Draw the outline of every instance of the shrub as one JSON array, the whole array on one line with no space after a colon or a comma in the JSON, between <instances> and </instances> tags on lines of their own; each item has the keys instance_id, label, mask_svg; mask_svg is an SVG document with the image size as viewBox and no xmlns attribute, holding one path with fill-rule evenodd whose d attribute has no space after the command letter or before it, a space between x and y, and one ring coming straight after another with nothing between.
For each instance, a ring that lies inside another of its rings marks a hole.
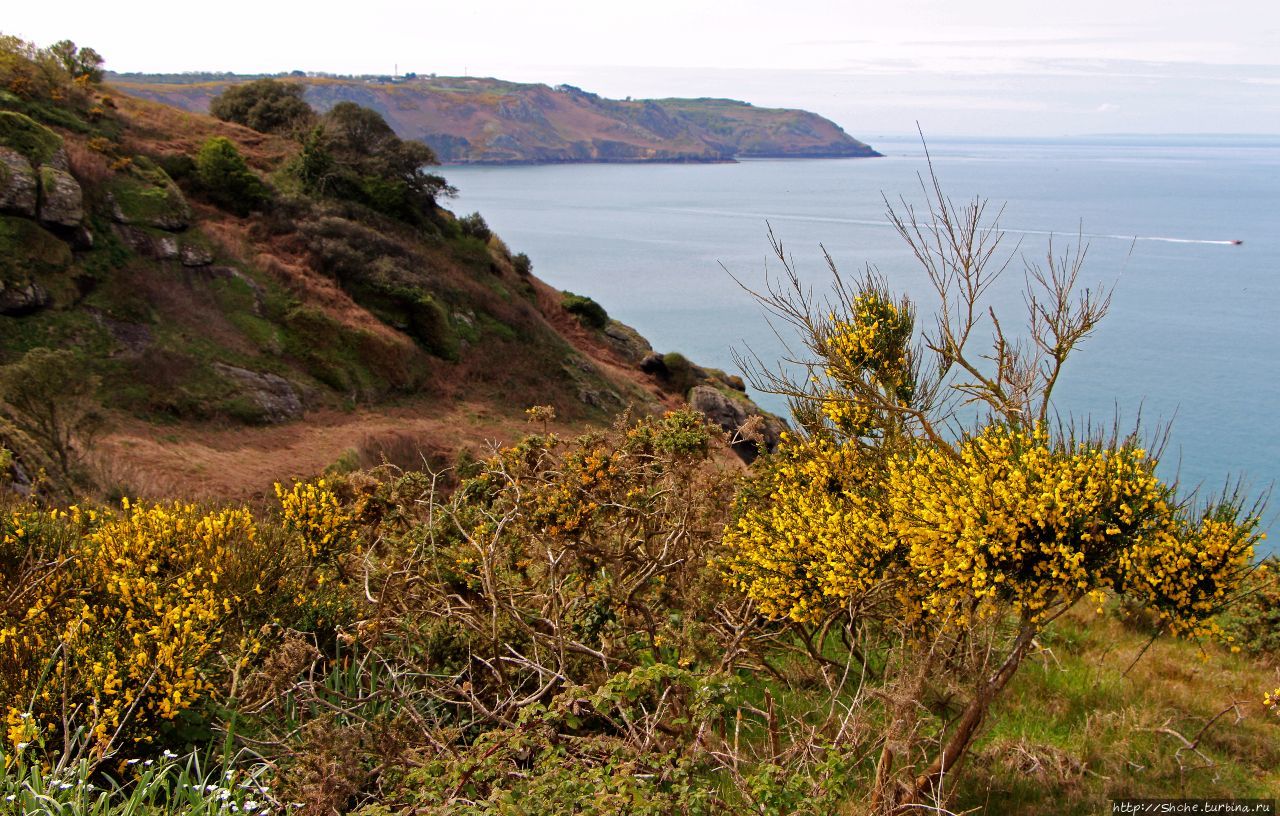
<instances>
[{"instance_id":1,"label":"shrub","mask_svg":"<svg viewBox=\"0 0 1280 816\"><path fill-rule=\"evenodd\" d=\"M73 351L36 348L28 352L17 362L0 369L0 406L17 428L35 441L56 464L63 480L72 481L74 467L79 463L100 423L99 406L96 395L99 382L97 377L86 372L86 362Z\"/></svg>"},{"instance_id":2,"label":"shrub","mask_svg":"<svg viewBox=\"0 0 1280 816\"><path fill-rule=\"evenodd\" d=\"M425 168L438 163L434 153L424 143L400 140L379 113L350 102L341 102L328 111L304 138L302 151L291 167L309 193L358 202L392 218L416 225L425 224L434 213L436 197L455 193L442 177L426 172Z\"/></svg>"},{"instance_id":3,"label":"shrub","mask_svg":"<svg viewBox=\"0 0 1280 816\"><path fill-rule=\"evenodd\" d=\"M1253 656L1261 657L1274 663L1280 663L1280 558L1273 555L1262 562L1264 568L1251 575L1243 587L1240 599L1219 617L1219 622L1234 648Z\"/></svg>"},{"instance_id":4,"label":"shrub","mask_svg":"<svg viewBox=\"0 0 1280 816\"><path fill-rule=\"evenodd\" d=\"M699 380L697 367L682 354L678 352L668 352L661 357L664 368L662 376L664 387L673 392L685 396L689 391Z\"/></svg>"},{"instance_id":5,"label":"shrub","mask_svg":"<svg viewBox=\"0 0 1280 816\"><path fill-rule=\"evenodd\" d=\"M474 212L458 218L458 227L464 236L475 238L487 242L493 234L482 215L478 212Z\"/></svg>"},{"instance_id":6,"label":"shrub","mask_svg":"<svg viewBox=\"0 0 1280 816\"><path fill-rule=\"evenodd\" d=\"M102 80L102 58L92 48L79 48L69 41L62 41L43 49L14 36L0 35L0 91L9 98L0 99L8 107L14 107L51 123L75 129L85 129L85 124L73 109L83 112L91 98L91 88Z\"/></svg>"},{"instance_id":7,"label":"shrub","mask_svg":"<svg viewBox=\"0 0 1280 816\"><path fill-rule=\"evenodd\" d=\"M73 750L92 762L169 737L181 742L181 732L211 715L206 707L227 680L238 677L261 654L267 624L318 634L320 643L331 643L333 630L349 621L352 610L344 588L348 557L359 541L355 521L325 481L275 488L281 504L279 518L262 525L243 507L206 510L187 503L134 504L125 499L118 510L70 509L50 512L27 505L0 516L0 692L10 746L44 742L42 753L50 757Z\"/></svg>"},{"instance_id":8,"label":"shrub","mask_svg":"<svg viewBox=\"0 0 1280 816\"><path fill-rule=\"evenodd\" d=\"M522 252L515 255L512 259L513 266L516 272L522 276L528 276L532 274L533 266L532 262L527 254Z\"/></svg>"},{"instance_id":9,"label":"shrub","mask_svg":"<svg viewBox=\"0 0 1280 816\"><path fill-rule=\"evenodd\" d=\"M251 170L233 143L225 137L212 137L201 147L194 160L195 178L202 192L214 203L220 207L241 216L261 207L269 200L268 189Z\"/></svg>"},{"instance_id":10,"label":"shrub","mask_svg":"<svg viewBox=\"0 0 1280 816\"><path fill-rule=\"evenodd\" d=\"M1077 286L1083 253L1049 254L1049 269L1029 266L1025 299L1031 313L1028 346L1007 341L993 315L992 349L978 357L969 344L987 307L981 298L1000 268L999 233L983 222L983 201L956 207L934 181L926 222L890 209L889 218L924 267L942 306L923 343L915 342L915 307L873 274L848 282L834 269L834 301L819 301L806 290L780 243L773 244L790 286L771 288L762 300L777 318L797 328L811 359L794 361L804 380L755 371L757 385L791 398L804 432L786 436L740 500L735 523L726 534L728 575L770 616L816 626L843 625L855 656L880 655L879 693L886 701L884 735L868 805L873 812L896 812L935 801L944 777L960 765L992 707L1048 625L1088 597L1096 604L1112 593L1152 612L1163 631L1196 637L1221 633L1212 616L1227 605L1250 570L1259 517L1232 493L1196 509L1154 474L1158 458L1133 435L1107 435L1050 424L1052 393L1065 360L1108 311L1109 294ZM961 428L952 405L978 402L986 411ZM938 698L952 701L943 710L929 704Z\"/></svg>"},{"instance_id":11,"label":"shrub","mask_svg":"<svg viewBox=\"0 0 1280 816\"><path fill-rule=\"evenodd\" d=\"M577 317L585 325L598 330L604 329L610 320L606 310L590 297L578 295L571 292L565 291L562 297L561 304L564 309Z\"/></svg>"}]
</instances>

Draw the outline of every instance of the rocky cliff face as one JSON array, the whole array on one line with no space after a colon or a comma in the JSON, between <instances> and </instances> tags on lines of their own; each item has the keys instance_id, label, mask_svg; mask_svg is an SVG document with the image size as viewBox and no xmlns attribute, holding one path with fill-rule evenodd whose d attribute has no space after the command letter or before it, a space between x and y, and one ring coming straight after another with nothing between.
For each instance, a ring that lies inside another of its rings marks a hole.
<instances>
[{"instance_id":1,"label":"rocky cliff face","mask_svg":"<svg viewBox=\"0 0 1280 816\"><path fill-rule=\"evenodd\" d=\"M870 157L880 155L867 145L849 136L838 125L813 113L797 110L759 108L739 101L717 99L610 100L574 87L514 83L491 79L441 77L394 82L375 80L293 79L306 85L306 100L321 112L345 100L378 110L402 137L424 141L447 163L670 162L714 162L749 157ZM210 100L230 83L224 81L193 84L162 84L133 75L115 79L122 91L195 111L206 111Z\"/></svg>"}]
</instances>

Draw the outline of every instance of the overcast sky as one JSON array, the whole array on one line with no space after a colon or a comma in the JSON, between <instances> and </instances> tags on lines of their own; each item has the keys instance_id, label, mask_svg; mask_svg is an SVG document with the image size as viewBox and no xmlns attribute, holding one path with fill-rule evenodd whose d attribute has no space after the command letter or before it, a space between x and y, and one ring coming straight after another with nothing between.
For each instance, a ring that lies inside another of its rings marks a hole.
<instances>
[{"instance_id":1,"label":"overcast sky","mask_svg":"<svg viewBox=\"0 0 1280 816\"><path fill-rule=\"evenodd\" d=\"M197 4L63 0L54 4L13 0L0 17L0 31L45 44L64 38L97 48L113 70L277 72L296 69L348 73L389 73L394 70L572 84L612 97L727 96L763 105L809 108L832 118L858 138L912 132L918 120L928 135L1065 135L1099 133L1280 133L1280 2L1273 0L1073 0L1049 4L1040 0L717 1L663 0L636 3L507 0L430 2L371 0L335 3L228 0Z\"/></svg>"}]
</instances>

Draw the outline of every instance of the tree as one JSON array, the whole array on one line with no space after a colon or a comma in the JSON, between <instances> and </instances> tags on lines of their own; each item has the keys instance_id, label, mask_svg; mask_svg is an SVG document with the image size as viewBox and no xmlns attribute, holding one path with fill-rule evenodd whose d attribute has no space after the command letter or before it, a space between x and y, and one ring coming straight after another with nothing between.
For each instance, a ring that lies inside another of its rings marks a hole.
<instances>
[{"instance_id":1,"label":"tree","mask_svg":"<svg viewBox=\"0 0 1280 816\"><path fill-rule=\"evenodd\" d=\"M315 122L315 113L304 100L305 86L298 83L288 83L268 78L231 86L210 102L210 113L217 118L237 123L265 133L302 133Z\"/></svg>"},{"instance_id":2,"label":"tree","mask_svg":"<svg viewBox=\"0 0 1280 816\"><path fill-rule=\"evenodd\" d=\"M348 102L340 102L325 114L303 140L303 148L292 167L309 192L360 202L384 214L408 222L416 222L434 209L437 197L455 193L442 177L428 172L426 168L438 163L434 152L424 143L401 140L379 112Z\"/></svg>"},{"instance_id":3,"label":"tree","mask_svg":"<svg viewBox=\"0 0 1280 816\"><path fill-rule=\"evenodd\" d=\"M47 52L54 57L67 73L72 81L81 80L96 84L101 83L103 76L102 65L104 60L93 48L78 48L71 40L64 40L48 47Z\"/></svg>"},{"instance_id":4,"label":"tree","mask_svg":"<svg viewBox=\"0 0 1280 816\"><path fill-rule=\"evenodd\" d=\"M871 271L856 280L845 279L828 256L835 294L822 300L806 289L781 243L769 235L785 276L757 295L776 318L796 329L807 352L796 375L743 359L757 387L789 396L802 431L788 436L746 489L726 538L731 579L770 617L823 627L845 626L852 652L880 683L882 741L870 805L880 813L942 800L944 775L956 772L994 703L1048 625L1087 597L1117 596L1154 613L1164 631L1191 636L1213 635L1212 615L1227 604L1251 566L1260 508L1246 509L1238 493L1198 505L1156 477L1158 454L1142 445L1139 436L1055 423L1051 398L1069 354L1096 328L1109 306L1109 292L1079 286L1085 249L1056 254L1027 269L1027 324L1019 340L983 298L1009 262L983 200L953 204L931 173L926 210L889 206L889 218L930 280L939 304L934 323L919 331L915 303L890 292L884 279ZM993 339L988 352L974 353L975 336L988 331Z\"/></svg>"},{"instance_id":5,"label":"tree","mask_svg":"<svg viewBox=\"0 0 1280 816\"><path fill-rule=\"evenodd\" d=\"M28 352L17 362L0 368L0 406L16 428L32 439L54 461L63 479L71 480L76 464L100 423L99 405L96 396L99 379L87 372L84 361L72 351L35 348Z\"/></svg>"},{"instance_id":6,"label":"tree","mask_svg":"<svg viewBox=\"0 0 1280 816\"><path fill-rule=\"evenodd\" d=\"M195 179L205 194L218 206L242 216L264 204L268 199L268 191L262 181L252 172L234 144L225 137L213 137L204 143L195 159Z\"/></svg>"}]
</instances>

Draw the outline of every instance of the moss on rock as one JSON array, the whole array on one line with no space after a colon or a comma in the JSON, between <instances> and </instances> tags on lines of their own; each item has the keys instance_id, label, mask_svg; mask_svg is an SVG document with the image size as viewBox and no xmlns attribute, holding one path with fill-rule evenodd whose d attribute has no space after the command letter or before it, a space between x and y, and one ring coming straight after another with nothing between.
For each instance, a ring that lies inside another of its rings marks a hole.
<instances>
[{"instance_id":1,"label":"moss on rock","mask_svg":"<svg viewBox=\"0 0 1280 816\"><path fill-rule=\"evenodd\" d=\"M29 219L11 216L0 216L0 282L24 282L40 274L64 270L72 263L72 255L70 247L51 233Z\"/></svg>"},{"instance_id":2,"label":"moss on rock","mask_svg":"<svg viewBox=\"0 0 1280 816\"><path fill-rule=\"evenodd\" d=\"M0 111L0 145L8 146L20 152L34 165L41 165L50 162L63 145L62 138L53 131L23 114L11 111Z\"/></svg>"},{"instance_id":3,"label":"moss on rock","mask_svg":"<svg viewBox=\"0 0 1280 816\"><path fill-rule=\"evenodd\" d=\"M116 176L108 185L110 199L112 203L112 217L118 222L131 225L148 226L171 231L180 231L189 226L192 219L192 211L179 189L166 172L153 162L143 157L136 157L127 172Z\"/></svg>"}]
</instances>

